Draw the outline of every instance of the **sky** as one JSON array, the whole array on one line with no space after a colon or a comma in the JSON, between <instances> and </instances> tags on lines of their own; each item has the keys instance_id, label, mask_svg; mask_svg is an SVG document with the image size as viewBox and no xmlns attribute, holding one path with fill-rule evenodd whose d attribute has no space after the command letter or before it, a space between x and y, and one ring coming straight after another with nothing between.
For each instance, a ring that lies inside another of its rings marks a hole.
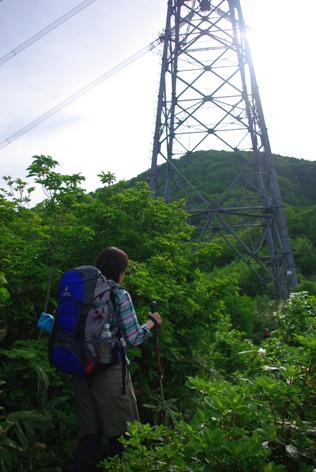
<instances>
[{"instance_id":1,"label":"sky","mask_svg":"<svg viewBox=\"0 0 316 472\"><path fill-rule=\"evenodd\" d=\"M60 163L55 170L63 174L81 173L87 180L81 186L91 192L100 186L98 175L101 171L114 173L118 181L127 180L147 170L150 164L160 68L160 52L155 48L114 74L109 74L109 78L20 137L0 149L0 187L5 186L2 176L25 179L33 155L49 155ZM164 29L167 10L167 0L91 0L89 4L74 16L0 66L0 145L33 122L155 41ZM315 122L314 21L316 10L316 0L240 0L245 20L249 28L248 36L272 152L276 154L316 161L315 147L313 143ZM84 1L79 0L0 0L0 64L2 58ZM37 192L34 199L42 200L43 194Z\"/></svg>"}]
</instances>

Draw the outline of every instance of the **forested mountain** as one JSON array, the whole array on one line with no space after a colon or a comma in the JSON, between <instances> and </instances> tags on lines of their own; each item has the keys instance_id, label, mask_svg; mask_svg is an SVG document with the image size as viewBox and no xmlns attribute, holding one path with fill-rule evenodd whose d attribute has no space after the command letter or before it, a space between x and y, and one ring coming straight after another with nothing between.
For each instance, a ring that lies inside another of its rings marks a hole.
<instances>
[{"instance_id":1,"label":"forested mountain","mask_svg":"<svg viewBox=\"0 0 316 472\"><path fill-rule=\"evenodd\" d=\"M276 170L287 222L288 229L297 272L301 281L306 278L310 281L316 281L316 162L273 154L273 160ZM183 175L210 204L215 204L242 170L245 162L241 156L232 152L209 150L211 151L198 151L192 154L185 155L173 162ZM227 248L222 250L220 258L212 261L214 265L222 267L231 262L236 256ZM159 196L163 194L166 176L166 163L158 167L158 188ZM149 173L145 172L127 182L127 186L133 186L140 181L146 181ZM185 198L184 192L176 191L172 195L173 200ZM249 290L249 281L246 282ZM305 289L311 289L307 285Z\"/></svg>"},{"instance_id":2,"label":"forested mountain","mask_svg":"<svg viewBox=\"0 0 316 472\"><path fill-rule=\"evenodd\" d=\"M189 155L184 156L173 162L181 171L181 172L199 192L209 196L211 201L217 195L221 195L236 176L242 170L243 162L240 156L232 152L218 151L212 150L210 151L198 151ZM282 197L283 203L297 207L308 207L316 204L316 161L311 161L278 155L273 155L273 160L275 165ZM161 191L163 191L164 185L166 163L159 166L158 177ZM135 185L136 182L147 180L147 172L145 172L130 180L130 185ZM183 198L182 194L178 193L177 198Z\"/></svg>"}]
</instances>

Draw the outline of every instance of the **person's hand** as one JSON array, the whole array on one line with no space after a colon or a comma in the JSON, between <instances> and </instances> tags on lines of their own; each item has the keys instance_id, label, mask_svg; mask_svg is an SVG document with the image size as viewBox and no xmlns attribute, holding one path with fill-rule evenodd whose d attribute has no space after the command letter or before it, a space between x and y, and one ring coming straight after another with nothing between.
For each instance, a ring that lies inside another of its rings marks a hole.
<instances>
[{"instance_id":1,"label":"person's hand","mask_svg":"<svg viewBox=\"0 0 316 472\"><path fill-rule=\"evenodd\" d=\"M160 316L158 312L153 312L155 313L150 313L148 314L148 318L146 323L149 329L150 329L159 324L162 324L162 321Z\"/></svg>"}]
</instances>

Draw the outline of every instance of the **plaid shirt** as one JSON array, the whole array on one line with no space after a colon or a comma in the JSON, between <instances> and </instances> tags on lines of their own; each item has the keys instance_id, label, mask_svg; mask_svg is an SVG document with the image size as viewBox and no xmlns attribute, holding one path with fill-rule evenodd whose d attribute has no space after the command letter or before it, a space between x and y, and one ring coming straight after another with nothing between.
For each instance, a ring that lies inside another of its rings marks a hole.
<instances>
[{"instance_id":1,"label":"plaid shirt","mask_svg":"<svg viewBox=\"0 0 316 472\"><path fill-rule=\"evenodd\" d=\"M150 337L150 331L146 324L140 325L137 318L130 295L123 287L119 289L113 290L115 298L116 310L111 306L109 312L109 322L112 335L117 336L120 330L121 335L128 345L133 346L137 346ZM111 280L106 280L111 287L115 287L117 284Z\"/></svg>"}]
</instances>

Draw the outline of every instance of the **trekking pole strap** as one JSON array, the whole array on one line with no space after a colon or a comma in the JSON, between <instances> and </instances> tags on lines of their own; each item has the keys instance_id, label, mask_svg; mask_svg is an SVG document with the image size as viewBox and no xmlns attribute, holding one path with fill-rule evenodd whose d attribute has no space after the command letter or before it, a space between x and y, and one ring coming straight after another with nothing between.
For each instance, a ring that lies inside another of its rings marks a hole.
<instances>
[{"instance_id":1,"label":"trekking pole strap","mask_svg":"<svg viewBox=\"0 0 316 472\"><path fill-rule=\"evenodd\" d=\"M148 315L148 319L152 321L154 324L154 326L157 326L158 324L157 320L152 316L150 315Z\"/></svg>"}]
</instances>

